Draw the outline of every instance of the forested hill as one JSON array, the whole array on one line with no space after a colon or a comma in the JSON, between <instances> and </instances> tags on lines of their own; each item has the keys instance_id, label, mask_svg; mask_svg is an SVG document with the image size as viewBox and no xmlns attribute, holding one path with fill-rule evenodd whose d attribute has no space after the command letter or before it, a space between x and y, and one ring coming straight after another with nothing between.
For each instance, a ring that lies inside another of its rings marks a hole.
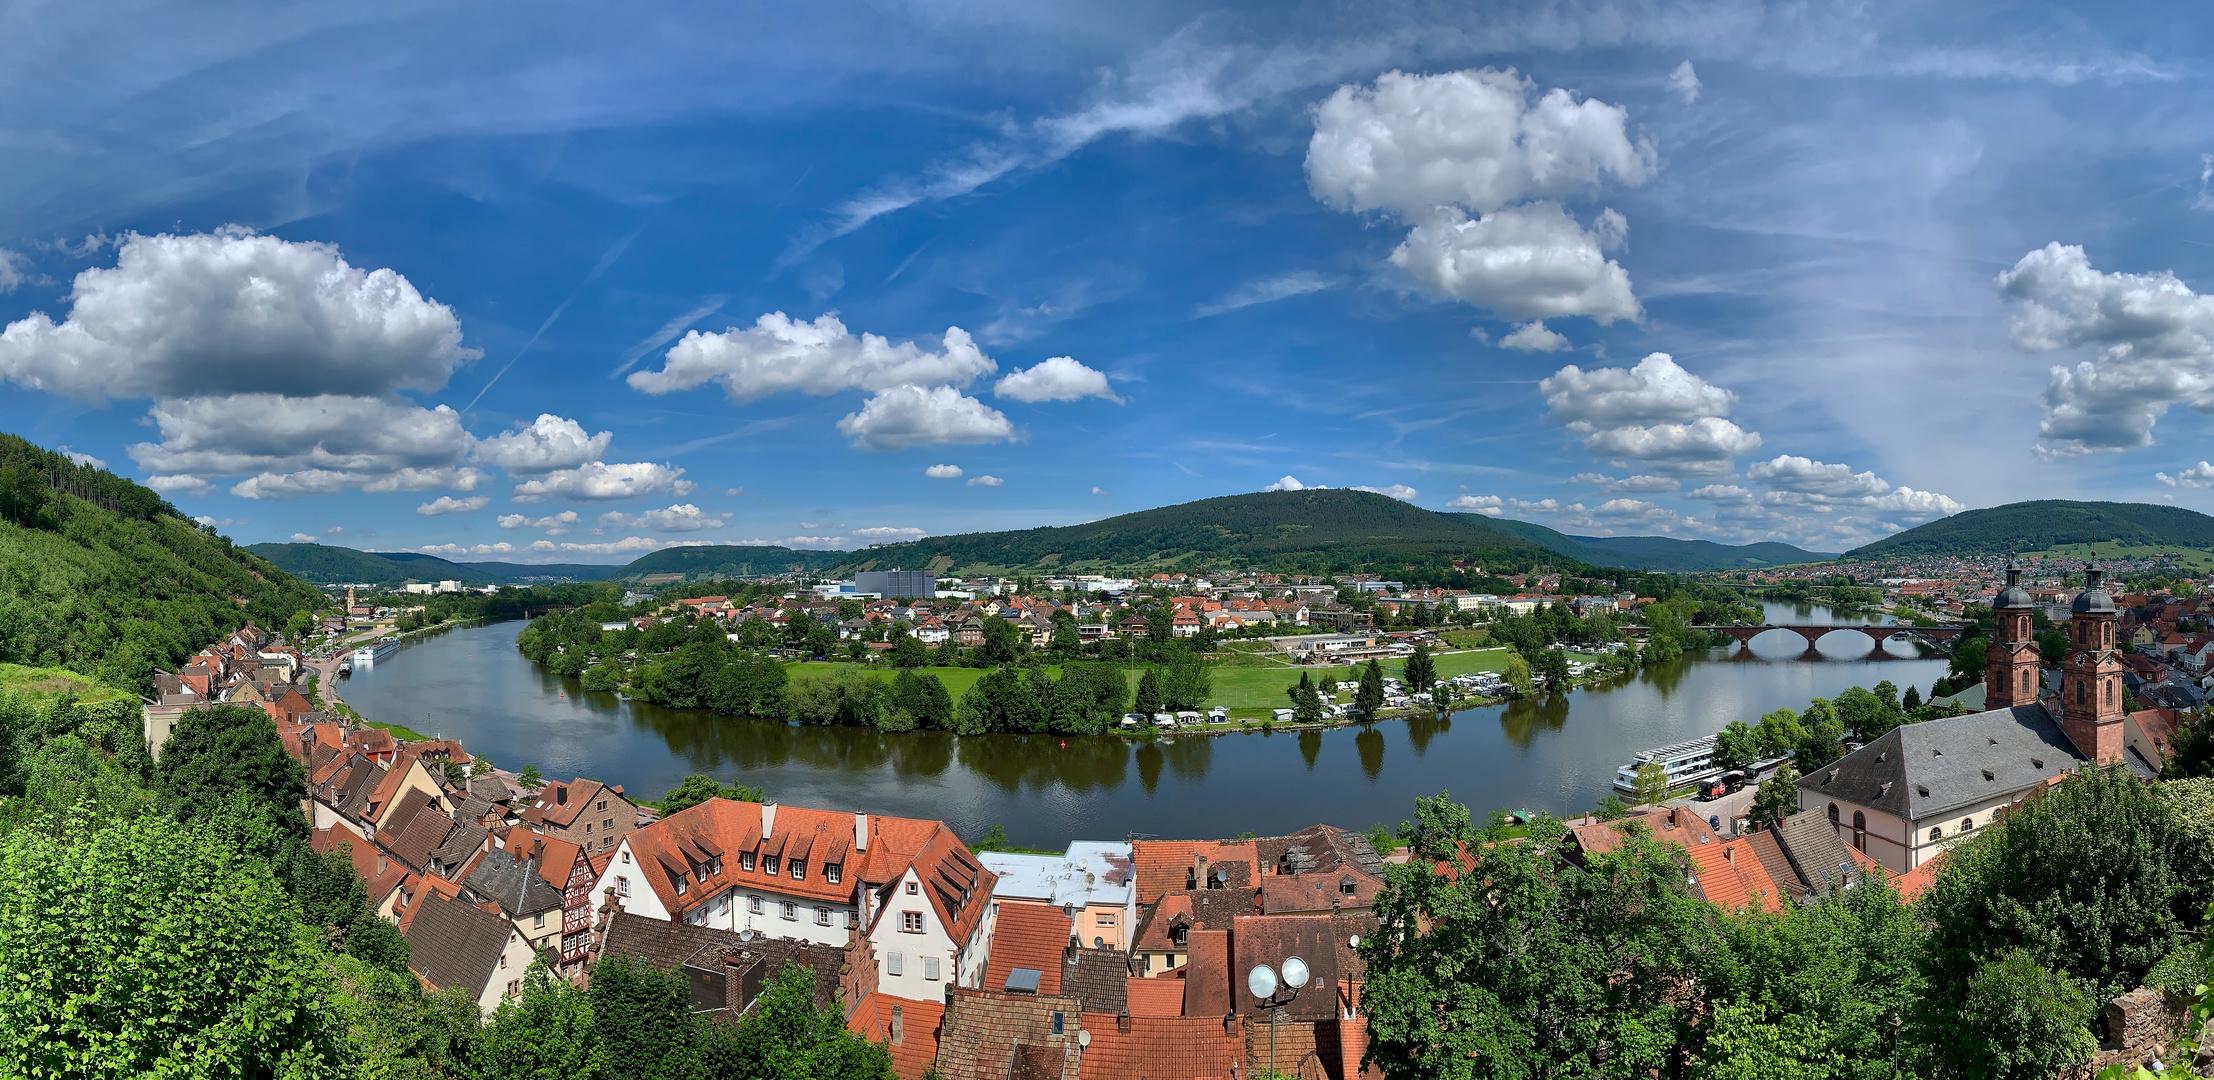
<instances>
[{"instance_id":1,"label":"forested hill","mask_svg":"<svg viewBox=\"0 0 2214 1080\"><path fill-rule=\"evenodd\" d=\"M1460 515L1524 539L1555 552L1592 565L1664 572L1692 572L1758 568L1788 564L1818 562L1838 557L1833 553L1813 552L1782 543L1770 542L1731 546L1703 540L1687 540L1656 536L1597 537L1568 535L1534 523L1472 515Z\"/></svg>"},{"instance_id":2,"label":"forested hill","mask_svg":"<svg viewBox=\"0 0 2214 1080\"><path fill-rule=\"evenodd\" d=\"M1844 558L1854 560L1888 556L1981 555L2041 551L2066 545L2095 544L2204 549L2214 548L2214 517L2178 507L2152 504L2039 500L1968 511L1910 529L1846 553Z\"/></svg>"},{"instance_id":3,"label":"forested hill","mask_svg":"<svg viewBox=\"0 0 2214 1080\"><path fill-rule=\"evenodd\" d=\"M700 581L818 572L848 559L850 552L798 549L764 545L719 545L713 546L672 548L648 554L620 568L610 568L608 578L634 582L650 580L656 583L675 580L671 575L681 575L685 580Z\"/></svg>"},{"instance_id":4,"label":"forested hill","mask_svg":"<svg viewBox=\"0 0 2214 1080\"><path fill-rule=\"evenodd\" d=\"M411 581L426 582L457 580L466 585L514 585L605 580L623 571L621 566L594 564L523 564L500 562L457 563L425 554L402 552L372 552L315 543L264 543L247 546L247 550L302 578L316 583L345 583L393 586Z\"/></svg>"},{"instance_id":5,"label":"forested hill","mask_svg":"<svg viewBox=\"0 0 2214 1080\"><path fill-rule=\"evenodd\" d=\"M144 691L157 668L169 668L251 617L263 626L281 628L295 611L312 610L322 601L316 589L187 519L156 493L98 467L82 465L11 435L0 434L0 662L71 668L117 688Z\"/></svg>"},{"instance_id":6,"label":"forested hill","mask_svg":"<svg viewBox=\"0 0 2214 1080\"><path fill-rule=\"evenodd\" d=\"M1411 561L1470 559L1500 573L1560 560L1542 548L1462 516L1429 511L1382 495L1343 488L1227 496L1142 511L1075 526L935 537L853 553L839 572L896 567L958 573L967 571L1196 569L1210 564L1324 572L1391 571Z\"/></svg>"}]
</instances>

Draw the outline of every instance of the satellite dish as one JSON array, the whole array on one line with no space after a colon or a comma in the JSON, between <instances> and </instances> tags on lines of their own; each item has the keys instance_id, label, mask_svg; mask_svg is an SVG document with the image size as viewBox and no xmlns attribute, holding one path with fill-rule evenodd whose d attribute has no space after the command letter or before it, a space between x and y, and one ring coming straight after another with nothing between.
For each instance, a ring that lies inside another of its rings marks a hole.
<instances>
[{"instance_id":1,"label":"satellite dish","mask_svg":"<svg viewBox=\"0 0 2214 1080\"><path fill-rule=\"evenodd\" d=\"M1090 1031L1081 1029L1077 1034L1077 1042L1080 1048L1088 1048L1091 1041Z\"/></svg>"},{"instance_id":2,"label":"satellite dish","mask_svg":"<svg viewBox=\"0 0 2214 1080\"><path fill-rule=\"evenodd\" d=\"M1247 983L1250 992L1255 999L1265 1000L1271 998L1279 987L1276 973L1266 964L1254 966L1249 973Z\"/></svg>"},{"instance_id":3,"label":"satellite dish","mask_svg":"<svg viewBox=\"0 0 2214 1080\"><path fill-rule=\"evenodd\" d=\"M1290 988L1296 990L1305 986L1310 978L1308 966L1302 958L1295 956L1285 958L1282 964L1282 975L1284 983Z\"/></svg>"},{"instance_id":4,"label":"satellite dish","mask_svg":"<svg viewBox=\"0 0 2214 1080\"><path fill-rule=\"evenodd\" d=\"M1356 949L1359 947L1361 939L1359 935L1352 935L1349 940L1349 946Z\"/></svg>"}]
</instances>

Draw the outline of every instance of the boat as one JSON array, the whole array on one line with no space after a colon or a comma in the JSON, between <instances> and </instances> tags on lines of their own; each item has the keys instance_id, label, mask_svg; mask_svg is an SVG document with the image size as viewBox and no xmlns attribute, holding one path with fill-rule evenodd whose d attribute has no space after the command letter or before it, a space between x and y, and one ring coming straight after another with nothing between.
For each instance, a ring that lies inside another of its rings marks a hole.
<instances>
[{"instance_id":1,"label":"boat","mask_svg":"<svg viewBox=\"0 0 2214 1080\"><path fill-rule=\"evenodd\" d=\"M368 665L373 667L377 660L387 657L399 648L399 640L392 638L384 638L356 648L353 652L352 659L355 666Z\"/></svg>"},{"instance_id":2,"label":"boat","mask_svg":"<svg viewBox=\"0 0 2214 1080\"><path fill-rule=\"evenodd\" d=\"M1616 792L1626 795L1636 794L1636 772L1645 765L1657 763L1667 770L1669 791L1675 791L1688 786L1698 786L1717 779L1729 771L1712 762L1715 736L1707 736L1698 739L1640 752L1630 762L1619 768L1612 786ZM1755 778L1785 760L1784 755L1757 761L1744 771L1747 776Z\"/></svg>"}]
</instances>

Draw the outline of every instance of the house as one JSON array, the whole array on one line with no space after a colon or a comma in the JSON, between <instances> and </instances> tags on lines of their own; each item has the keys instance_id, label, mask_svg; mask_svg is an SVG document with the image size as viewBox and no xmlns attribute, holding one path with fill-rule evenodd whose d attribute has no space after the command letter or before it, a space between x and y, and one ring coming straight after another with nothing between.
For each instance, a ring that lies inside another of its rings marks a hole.
<instances>
[{"instance_id":1,"label":"house","mask_svg":"<svg viewBox=\"0 0 2214 1080\"><path fill-rule=\"evenodd\" d=\"M1038 855L1002 852L979 852L976 859L997 877L991 899L1002 906L1003 919L1012 904L1068 909L1074 921L1074 936L1096 947L1123 949L1129 945L1128 934L1136 919L1137 909L1131 843L1123 841L1073 841L1063 855Z\"/></svg>"},{"instance_id":2,"label":"house","mask_svg":"<svg viewBox=\"0 0 2214 1080\"><path fill-rule=\"evenodd\" d=\"M681 971L687 978L691 1011L707 1014L711 1019L734 1019L752 1006L766 986L790 962L811 975L814 982L814 1003L818 1009L842 1000L849 1011L854 998L841 983L841 970L851 966L849 950L642 917L617 908L611 910L590 955L594 964L608 956L627 956L666 970Z\"/></svg>"},{"instance_id":3,"label":"house","mask_svg":"<svg viewBox=\"0 0 2214 1080\"><path fill-rule=\"evenodd\" d=\"M841 946L857 934L872 948L880 992L920 1000L938 999L948 984L976 986L982 978L995 919L990 898L996 880L943 822L712 799L623 836L595 886L595 895L615 897L625 909L646 917Z\"/></svg>"},{"instance_id":4,"label":"house","mask_svg":"<svg viewBox=\"0 0 2214 1080\"><path fill-rule=\"evenodd\" d=\"M462 881L464 898L476 903L493 905L528 939L533 951L559 957L563 932L563 892L547 881L532 858L498 846L486 853Z\"/></svg>"},{"instance_id":5,"label":"house","mask_svg":"<svg viewBox=\"0 0 2214 1080\"><path fill-rule=\"evenodd\" d=\"M581 777L566 783L550 783L540 788L527 806L516 809L517 816L536 831L570 842L593 854L614 849L622 838L637 826L637 807L624 797L621 785L608 785Z\"/></svg>"},{"instance_id":6,"label":"house","mask_svg":"<svg viewBox=\"0 0 2214 1080\"><path fill-rule=\"evenodd\" d=\"M560 959L565 974L573 973L584 964L588 950L592 927L593 888L609 856L602 854L597 862L578 845L521 829L511 829L499 840L512 851L530 860L547 883L559 889L562 896Z\"/></svg>"},{"instance_id":7,"label":"house","mask_svg":"<svg viewBox=\"0 0 2214 1080\"><path fill-rule=\"evenodd\" d=\"M487 1016L496 1010L501 1001L520 996L522 978L536 956L525 936L509 921L458 898L432 894L425 897L403 931L409 945L408 967L430 986L439 989L463 987Z\"/></svg>"}]
</instances>

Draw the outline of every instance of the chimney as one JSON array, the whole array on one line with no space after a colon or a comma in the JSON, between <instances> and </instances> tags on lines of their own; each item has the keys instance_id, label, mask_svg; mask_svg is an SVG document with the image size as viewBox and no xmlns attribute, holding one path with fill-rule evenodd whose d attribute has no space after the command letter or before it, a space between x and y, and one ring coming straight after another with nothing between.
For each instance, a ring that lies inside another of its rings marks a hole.
<instances>
[{"instance_id":1,"label":"chimney","mask_svg":"<svg viewBox=\"0 0 2214 1080\"><path fill-rule=\"evenodd\" d=\"M801 968L812 973L809 944L802 940L793 956L793 962Z\"/></svg>"},{"instance_id":2,"label":"chimney","mask_svg":"<svg viewBox=\"0 0 2214 1080\"><path fill-rule=\"evenodd\" d=\"M556 792L556 801L558 805L566 806L568 787L566 784L557 785Z\"/></svg>"},{"instance_id":3,"label":"chimney","mask_svg":"<svg viewBox=\"0 0 2214 1080\"><path fill-rule=\"evenodd\" d=\"M1131 1030L1131 1013L1125 1008L1118 1012L1116 1022L1118 1033L1128 1034Z\"/></svg>"},{"instance_id":4,"label":"chimney","mask_svg":"<svg viewBox=\"0 0 2214 1080\"><path fill-rule=\"evenodd\" d=\"M1723 850L1726 862L1734 867L1734 849L1726 844Z\"/></svg>"},{"instance_id":5,"label":"chimney","mask_svg":"<svg viewBox=\"0 0 2214 1080\"><path fill-rule=\"evenodd\" d=\"M866 811L856 811L854 815L855 821L855 833L854 850L858 852L867 851L868 841L869 815Z\"/></svg>"},{"instance_id":6,"label":"chimney","mask_svg":"<svg viewBox=\"0 0 2214 1080\"><path fill-rule=\"evenodd\" d=\"M763 802L761 813L761 832L762 838L765 842L773 835L777 804L773 802Z\"/></svg>"}]
</instances>

